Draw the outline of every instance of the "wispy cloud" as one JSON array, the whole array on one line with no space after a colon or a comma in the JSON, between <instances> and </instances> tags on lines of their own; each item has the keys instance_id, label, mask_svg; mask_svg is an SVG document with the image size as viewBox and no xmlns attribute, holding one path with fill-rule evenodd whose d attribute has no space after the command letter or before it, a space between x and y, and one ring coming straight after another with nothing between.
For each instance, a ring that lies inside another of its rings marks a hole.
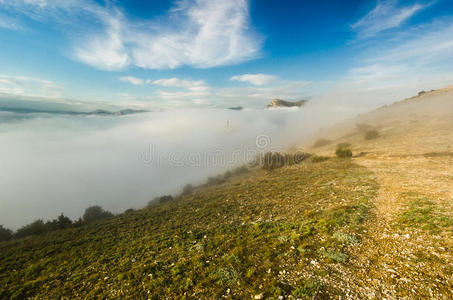
<instances>
[{"instance_id":1,"label":"wispy cloud","mask_svg":"<svg viewBox=\"0 0 453 300\"><path fill-rule=\"evenodd\" d=\"M117 8L111 5L107 7L98 4L92 0L73 1L19 0L12 4L0 4L42 22L47 22L50 15L53 21L63 23L87 32L81 40L74 41L73 55L75 59L99 69L112 70L119 70L131 65L151 69L172 69L184 66L203 68L234 64L256 58L260 55L261 39L250 27L249 5L248 0L180 0L164 19L141 21L129 19Z\"/></svg>"},{"instance_id":2,"label":"wispy cloud","mask_svg":"<svg viewBox=\"0 0 453 300\"><path fill-rule=\"evenodd\" d=\"M274 76L275 75L259 74L245 74L241 75L237 75L230 78L234 81L246 82L250 83L254 85L259 86L265 85L276 81L278 80L278 77Z\"/></svg>"},{"instance_id":3,"label":"wispy cloud","mask_svg":"<svg viewBox=\"0 0 453 300\"><path fill-rule=\"evenodd\" d=\"M358 34L360 38L368 38L386 30L398 27L417 13L429 5L416 4L409 6L398 6L398 0L379 0L376 7L366 15L351 26Z\"/></svg>"},{"instance_id":4,"label":"wispy cloud","mask_svg":"<svg viewBox=\"0 0 453 300\"><path fill-rule=\"evenodd\" d=\"M160 85L166 87L176 87L188 89L192 89L202 87L206 87L207 85L205 81L201 80L196 81L188 79L170 78L168 79L161 79L153 81L153 84Z\"/></svg>"},{"instance_id":5,"label":"wispy cloud","mask_svg":"<svg viewBox=\"0 0 453 300\"><path fill-rule=\"evenodd\" d=\"M23 30L23 28L17 20L8 16L4 14L0 13L0 28L2 28L12 30ZM1 1L0 3L1 5Z\"/></svg>"},{"instance_id":6,"label":"wispy cloud","mask_svg":"<svg viewBox=\"0 0 453 300\"><path fill-rule=\"evenodd\" d=\"M334 89L322 97L332 105L354 106L361 107L365 112L371 108L391 103L411 96L422 90L428 90L440 88L453 84L453 75L452 71L453 59L453 18L435 21L431 23L421 24L408 29L398 31L393 34L391 39L381 39L379 43L368 48L361 54L365 57L358 60L345 76L338 81Z\"/></svg>"},{"instance_id":7,"label":"wispy cloud","mask_svg":"<svg viewBox=\"0 0 453 300\"><path fill-rule=\"evenodd\" d=\"M43 79L27 77L23 76L0 75L0 93L3 93L17 95L40 96L51 97L57 97L61 96L61 92L63 89L63 85L60 83L56 83L52 81Z\"/></svg>"},{"instance_id":8,"label":"wispy cloud","mask_svg":"<svg viewBox=\"0 0 453 300\"><path fill-rule=\"evenodd\" d=\"M120 77L119 80L130 83L134 85L141 85L145 84L145 80L143 79L131 76L123 76L125 77Z\"/></svg>"}]
</instances>

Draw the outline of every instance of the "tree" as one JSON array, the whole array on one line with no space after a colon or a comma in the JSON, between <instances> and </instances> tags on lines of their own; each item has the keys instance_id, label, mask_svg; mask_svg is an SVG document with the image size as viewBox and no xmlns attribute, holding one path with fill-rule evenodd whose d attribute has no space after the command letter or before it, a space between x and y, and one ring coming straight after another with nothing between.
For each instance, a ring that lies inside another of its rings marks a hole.
<instances>
[{"instance_id":1,"label":"tree","mask_svg":"<svg viewBox=\"0 0 453 300\"><path fill-rule=\"evenodd\" d=\"M13 234L12 230L11 230L7 228L3 227L3 225L0 225L0 242L10 240L12 238Z\"/></svg>"},{"instance_id":2,"label":"tree","mask_svg":"<svg viewBox=\"0 0 453 300\"><path fill-rule=\"evenodd\" d=\"M48 227L44 224L43 220L40 219L33 222L18 229L15 235L17 237L24 237L32 235L37 235L46 232Z\"/></svg>"},{"instance_id":3,"label":"tree","mask_svg":"<svg viewBox=\"0 0 453 300\"><path fill-rule=\"evenodd\" d=\"M87 208L83 216L83 220L86 222L92 222L94 221L109 218L114 216L111 212L105 211L102 207L95 205L97 206L92 206Z\"/></svg>"},{"instance_id":4,"label":"tree","mask_svg":"<svg viewBox=\"0 0 453 300\"><path fill-rule=\"evenodd\" d=\"M71 226L73 222L72 221L69 217L64 216L63 213L57 218L57 229L62 229L67 228Z\"/></svg>"}]
</instances>

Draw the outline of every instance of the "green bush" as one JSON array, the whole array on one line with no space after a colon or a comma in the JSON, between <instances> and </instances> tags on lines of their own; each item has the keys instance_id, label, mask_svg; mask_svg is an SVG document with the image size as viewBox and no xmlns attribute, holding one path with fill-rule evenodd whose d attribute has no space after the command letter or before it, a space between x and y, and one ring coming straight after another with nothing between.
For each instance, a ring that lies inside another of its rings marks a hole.
<instances>
[{"instance_id":1,"label":"green bush","mask_svg":"<svg viewBox=\"0 0 453 300\"><path fill-rule=\"evenodd\" d=\"M374 129L372 130L370 130L365 133L365 138L366 140L370 140L375 139L379 137L379 131L378 131Z\"/></svg>"},{"instance_id":2,"label":"green bush","mask_svg":"<svg viewBox=\"0 0 453 300\"><path fill-rule=\"evenodd\" d=\"M348 143L341 143L337 145L337 148L335 153L338 158L347 158L352 157L352 151L349 147L352 145Z\"/></svg>"},{"instance_id":3,"label":"green bush","mask_svg":"<svg viewBox=\"0 0 453 300\"><path fill-rule=\"evenodd\" d=\"M15 237L19 238L28 236L41 234L47 231L46 226L43 221L44 220L37 220L33 222L18 229L15 235Z\"/></svg>"},{"instance_id":4,"label":"green bush","mask_svg":"<svg viewBox=\"0 0 453 300\"><path fill-rule=\"evenodd\" d=\"M94 221L108 218L113 217L113 213L106 211L99 206L91 206L86 209L82 219L86 222L92 222Z\"/></svg>"},{"instance_id":5,"label":"green bush","mask_svg":"<svg viewBox=\"0 0 453 300\"><path fill-rule=\"evenodd\" d=\"M275 152L266 152L262 158L261 165L263 170L272 170L286 166L291 165L298 164L312 155L306 153L298 152L291 154Z\"/></svg>"},{"instance_id":6,"label":"green bush","mask_svg":"<svg viewBox=\"0 0 453 300\"><path fill-rule=\"evenodd\" d=\"M352 157L352 151L350 149L338 148L335 153L337 157L342 158L347 158Z\"/></svg>"}]
</instances>

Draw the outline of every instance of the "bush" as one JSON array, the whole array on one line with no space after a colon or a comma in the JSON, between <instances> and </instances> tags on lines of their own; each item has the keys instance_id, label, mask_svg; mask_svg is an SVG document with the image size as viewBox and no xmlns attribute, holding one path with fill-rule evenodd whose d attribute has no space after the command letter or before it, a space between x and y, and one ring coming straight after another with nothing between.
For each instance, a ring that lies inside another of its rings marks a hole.
<instances>
[{"instance_id":1,"label":"bush","mask_svg":"<svg viewBox=\"0 0 453 300\"><path fill-rule=\"evenodd\" d=\"M193 185L189 184L188 184L184 186L183 189L183 193L181 194L186 195L187 195L193 192L194 189Z\"/></svg>"},{"instance_id":2,"label":"bush","mask_svg":"<svg viewBox=\"0 0 453 300\"><path fill-rule=\"evenodd\" d=\"M43 220L37 220L33 222L18 229L15 235L15 237L19 238L28 236L41 234L47 231L46 225L44 224Z\"/></svg>"},{"instance_id":3,"label":"bush","mask_svg":"<svg viewBox=\"0 0 453 300\"><path fill-rule=\"evenodd\" d=\"M365 133L365 138L366 140L370 140L375 139L379 137L379 132L376 130L370 130Z\"/></svg>"},{"instance_id":4,"label":"bush","mask_svg":"<svg viewBox=\"0 0 453 300\"><path fill-rule=\"evenodd\" d=\"M275 152L268 152L263 156L261 164L263 170L272 170L283 167L289 165L299 164L300 163L307 158L312 155L300 152L294 154L290 154Z\"/></svg>"},{"instance_id":5,"label":"bush","mask_svg":"<svg viewBox=\"0 0 453 300\"><path fill-rule=\"evenodd\" d=\"M331 144L332 142L331 140L323 139L319 139L314 143L313 148L316 148Z\"/></svg>"},{"instance_id":6,"label":"bush","mask_svg":"<svg viewBox=\"0 0 453 300\"><path fill-rule=\"evenodd\" d=\"M337 149L335 153L337 157L342 158L347 158L352 157L352 151L349 149L343 149L339 148L341 149Z\"/></svg>"},{"instance_id":7,"label":"bush","mask_svg":"<svg viewBox=\"0 0 453 300\"><path fill-rule=\"evenodd\" d=\"M108 218L113 217L113 213L106 211L99 206L91 206L86 209L82 219L86 222L92 222L94 221Z\"/></svg>"},{"instance_id":8,"label":"bush","mask_svg":"<svg viewBox=\"0 0 453 300\"><path fill-rule=\"evenodd\" d=\"M342 158L347 158L352 157L352 150L349 149L350 146L352 146L348 143L342 143L337 145L337 148L335 153L337 157Z\"/></svg>"},{"instance_id":9,"label":"bush","mask_svg":"<svg viewBox=\"0 0 453 300\"><path fill-rule=\"evenodd\" d=\"M12 238L13 234L12 230L6 228L1 225L0 226L0 242L10 240Z\"/></svg>"},{"instance_id":10,"label":"bush","mask_svg":"<svg viewBox=\"0 0 453 300\"><path fill-rule=\"evenodd\" d=\"M62 214L58 217L58 218L51 221L47 221L44 225L45 227L45 231L51 231L58 230L71 227L72 223L72 220Z\"/></svg>"}]
</instances>

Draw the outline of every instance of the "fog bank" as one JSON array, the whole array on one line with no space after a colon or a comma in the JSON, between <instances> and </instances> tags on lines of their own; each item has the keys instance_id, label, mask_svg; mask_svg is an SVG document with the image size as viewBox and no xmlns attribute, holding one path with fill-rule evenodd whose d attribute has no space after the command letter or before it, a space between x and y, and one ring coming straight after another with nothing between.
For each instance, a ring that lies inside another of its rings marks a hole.
<instances>
[{"instance_id":1,"label":"fog bank","mask_svg":"<svg viewBox=\"0 0 453 300\"><path fill-rule=\"evenodd\" d=\"M43 114L22 116L17 114L5 113L0 114L0 163L0 224L15 229L38 218L51 219L62 213L72 218L79 218L87 206L99 205L117 214L129 208L142 208L151 199L162 194L177 194L186 183L197 184L204 182L208 176L215 175L246 162L254 153L271 150L280 150L300 141L303 137L317 129L351 115L350 111L340 112L322 108L323 114L317 106L309 105L301 109L255 110L236 111L217 109L186 110L148 113L119 117L101 116L55 116Z\"/></svg>"}]
</instances>

